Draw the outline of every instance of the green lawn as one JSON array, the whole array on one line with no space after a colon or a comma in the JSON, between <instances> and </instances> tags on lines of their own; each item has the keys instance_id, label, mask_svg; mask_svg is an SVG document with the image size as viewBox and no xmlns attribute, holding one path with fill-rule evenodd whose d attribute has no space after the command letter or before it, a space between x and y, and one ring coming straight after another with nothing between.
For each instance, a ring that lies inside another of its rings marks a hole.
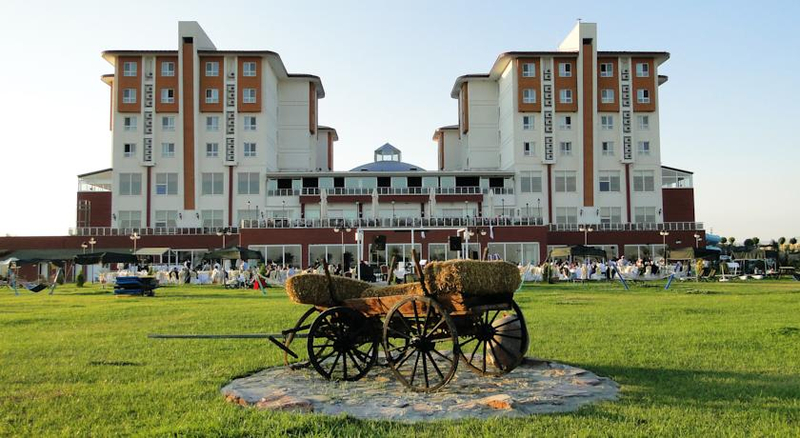
<instances>
[{"instance_id":1,"label":"green lawn","mask_svg":"<svg viewBox=\"0 0 800 438\"><path fill-rule=\"evenodd\" d=\"M525 419L451 422L412 425L363 421L345 417L306 416L262 412L225 403L218 390L231 379L280 362L279 350L259 340L149 340L147 333L236 333L275 332L292 324L305 308L289 302L282 290L271 290L267 298L255 291L229 291L211 287L161 288L155 298L116 298L98 287L59 287L54 296L28 294L16 298L9 289L0 289L0 435L28 436L145 435L306 435L329 436L377 435L414 436L594 436L601 435L800 436L800 282L766 281L747 283L680 283L667 292L655 285L624 292L619 284L531 286L516 295L527 319L531 337L530 355L564 361L612 378L621 385L621 400L593 405L571 414L543 415Z\"/></svg>"}]
</instances>

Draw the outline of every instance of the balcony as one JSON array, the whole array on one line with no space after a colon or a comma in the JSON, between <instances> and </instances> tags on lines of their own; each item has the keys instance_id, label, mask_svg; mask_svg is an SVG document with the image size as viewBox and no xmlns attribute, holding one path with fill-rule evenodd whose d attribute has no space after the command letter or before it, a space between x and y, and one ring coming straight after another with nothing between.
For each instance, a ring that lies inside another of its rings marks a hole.
<instances>
[{"instance_id":1,"label":"balcony","mask_svg":"<svg viewBox=\"0 0 800 438\"><path fill-rule=\"evenodd\" d=\"M69 230L69 235L76 236L93 236L97 237L104 236L130 236L135 232L141 236L180 235L214 235L221 227L180 228L176 227L152 228L123 228L101 227L78 227ZM230 228L232 234L238 234L238 228Z\"/></svg>"},{"instance_id":2,"label":"balcony","mask_svg":"<svg viewBox=\"0 0 800 438\"><path fill-rule=\"evenodd\" d=\"M242 229L299 228L330 228L339 227L362 228L447 228L491 226L540 226L544 224L541 218L529 217L479 218L471 217L434 218L399 218L394 218L366 219L368 218L354 219L333 218L321 219L301 219L273 218L258 220L243 220L240 225Z\"/></svg>"}]
</instances>

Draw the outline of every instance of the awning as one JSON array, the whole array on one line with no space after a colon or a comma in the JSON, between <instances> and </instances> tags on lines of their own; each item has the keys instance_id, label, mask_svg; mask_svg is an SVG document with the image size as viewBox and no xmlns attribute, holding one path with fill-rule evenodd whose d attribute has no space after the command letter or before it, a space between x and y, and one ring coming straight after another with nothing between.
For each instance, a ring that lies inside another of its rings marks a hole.
<instances>
[{"instance_id":1,"label":"awning","mask_svg":"<svg viewBox=\"0 0 800 438\"><path fill-rule=\"evenodd\" d=\"M16 258L16 265L38 264L36 263L48 262L61 265L66 261L70 261L82 250L70 249L26 249L22 250L17 250L7 255L6 258Z\"/></svg>"},{"instance_id":2,"label":"awning","mask_svg":"<svg viewBox=\"0 0 800 438\"><path fill-rule=\"evenodd\" d=\"M138 256L160 256L168 252L171 248L163 247L155 247L153 248L141 248L137 250L134 254Z\"/></svg>"},{"instance_id":3,"label":"awning","mask_svg":"<svg viewBox=\"0 0 800 438\"><path fill-rule=\"evenodd\" d=\"M259 260L263 260L263 254L259 251L253 250L239 246L231 248L219 249L208 253L203 256L203 260L218 260L222 259L229 260L235 260L239 259L246 260L254 259Z\"/></svg>"},{"instance_id":4,"label":"awning","mask_svg":"<svg viewBox=\"0 0 800 438\"><path fill-rule=\"evenodd\" d=\"M594 257L604 258L607 257L606 252L602 249L590 246L579 245L553 248L550 252L550 258L557 258L573 256Z\"/></svg>"},{"instance_id":5,"label":"awning","mask_svg":"<svg viewBox=\"0 0 800 438\"><path fill-rule=\"evenodd\" d=\"M94 253L78 254L74 258L76 264L85 265L91 265L100 263L104 264L115 263L137 263L138 261L137 257L130 253L99 252Z\"/></svg>"},{"instance_id":6,"label":"awning","mask_svg":"<svg viewBox=\"0 0 800 438\"><path fill-rule=\"evenodd\" d=\"M669 249L668 254L668 260L693 260L695 257L695 252L693 247L687 247L684 248Z\"/></svg>"}]
</instances>

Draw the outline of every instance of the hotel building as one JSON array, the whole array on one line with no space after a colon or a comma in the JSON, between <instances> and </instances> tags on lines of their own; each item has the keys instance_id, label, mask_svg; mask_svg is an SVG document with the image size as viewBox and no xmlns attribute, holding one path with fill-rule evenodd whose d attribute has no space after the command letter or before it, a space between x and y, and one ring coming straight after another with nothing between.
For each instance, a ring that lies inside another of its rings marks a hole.
<instances>
[{"instance_id":1,"label":"hotel building","mask_svg":"<svg viewBox=\"0 0 800 438\"><path fill-rule=\"evenodd\" d=\"M407 259L413 246L428 260L489 253L517 263L539 263L547 257L549 247L586 243L604 248L610 256L660 257L664 246L701 246L704 234L700 223L695 222L692 172L662 166L659 119L660 88L668 79L658 71L670 54L658 51L600 51L595 24L579 22L555 51L501 53L488 72L457 77L449 96L458 100L458 124L434 130L438 169L426 170L402 160L402 152L388 143L374 150L373 161L345 172L332 169L336 130L318 124L317 100L326 96L319 76L289 73L276 52L218 50L196 22L180 22L177 51L111 50L102 53L115 71L103 77L111 94L112 168L79 176L77 225L68 242L94 237L109 247L126 247L133 231L143 236L139 247L167 247L183 258L226 242L262 250L268 259L306 267L327 255L336 263L359 254L379 265L394 256ZM472 233L463 255L449 249L449 238L465 231ZM372 243L378 235L386 236L386 249L373 252Z\"/></svg>"}]
</instances>

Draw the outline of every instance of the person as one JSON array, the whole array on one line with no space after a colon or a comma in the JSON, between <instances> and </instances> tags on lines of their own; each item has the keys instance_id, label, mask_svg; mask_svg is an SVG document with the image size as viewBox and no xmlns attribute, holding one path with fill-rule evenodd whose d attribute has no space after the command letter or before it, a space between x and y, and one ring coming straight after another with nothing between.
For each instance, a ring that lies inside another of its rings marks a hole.
<instances>
[{"instance_id":1,"label":"person","mask_svg":"<svg viewBox=\"0 0 800 438\"><path fill-rule=\"evenodd\" d=\"M245 260L243 260L241 264L241 270L243 271L247 271L249 268L249 263Z\"/></svg>"}]
</instances>

